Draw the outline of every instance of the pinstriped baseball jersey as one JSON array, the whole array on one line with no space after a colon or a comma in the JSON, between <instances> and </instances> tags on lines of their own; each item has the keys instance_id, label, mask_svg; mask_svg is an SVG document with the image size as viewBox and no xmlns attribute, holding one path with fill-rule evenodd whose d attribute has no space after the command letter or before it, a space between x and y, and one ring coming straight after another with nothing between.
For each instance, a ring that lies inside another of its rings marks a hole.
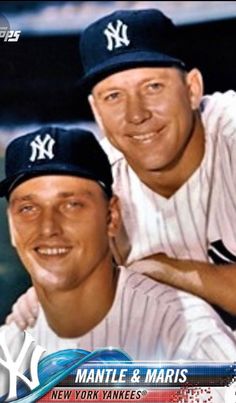
<instances>
[{"instance_id":1,"label":"pinstriped baseball jersey","mask_svg":"<svg viewBox=\"0 0 236 403\"><path fill-rule=\"evenodd\" d=\"M182 259L189 259L219 263L236 262L236 199L235 195L236 179L236 164L235 160L236 150L236 95L233 91L229 91L224 94L216 93L211 96L205 96L202 101L201 106L202 119L205 130L205 151L203 159L199 167L174 195L168 199L154 192L141 182L138 177L128 164L122 154L115 149L106 139L102 139L102 144L110 159L112 166L114 178L114 190L121 200L123 222L127 238L121 236L122 242L118 242L119 249L118 254L129 263L154 253L164 253L171 257ZM127 255L127 246L129 242L130 249ZM126 249L122 246L126 245Z\"/></svg>"},{"instance_id":2,"label":"pinstriped baseball jersey","mask_svg":"<svg viewBox=\"0 0 236 403\"><path fill-rule=\"evenodd\" d=\"M34 328L28 330L40 345L47 349L47 354L60 350L70 348L80 348L91 351L97 348L110 346L121 348L127 352L133 359L146 360L161 360L182 359L198 361L234 361L236 357L236 344L231 333L211 307L202 300L196 297L163 284L158 283L136 272L121 267L115 298L111 309L102 321L91 331L81 337L74 339L67 339L59 338L48 326L42 310ZM1 327L1 331L7 328L7 343L13 343L17 339L15 325Z\"/></svg>"}]
</instances>

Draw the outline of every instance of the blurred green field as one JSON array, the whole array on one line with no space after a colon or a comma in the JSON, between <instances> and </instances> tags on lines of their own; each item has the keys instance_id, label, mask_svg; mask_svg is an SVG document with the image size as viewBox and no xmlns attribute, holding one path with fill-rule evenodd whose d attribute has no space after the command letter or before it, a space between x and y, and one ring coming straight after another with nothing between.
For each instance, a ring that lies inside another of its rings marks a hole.
<instances>
[{"instance_id":1,"label":"blurred green field","mask_svg":"<svg viewBox=\"0 0 236 403\"><path fill-rule=\"evenodd\" d=\"M11 247L9 239L8 227L6 215L6 203L5 199L0 198L0 268L0 325L4 322L6 316L10 310L13 303L16 299L23 291L27 289L30 284L29 278L26 272L21 265L17 257L13 248ZM0 156L0 178L3 178L3 160Z\"/></svg>"}]
</instances>

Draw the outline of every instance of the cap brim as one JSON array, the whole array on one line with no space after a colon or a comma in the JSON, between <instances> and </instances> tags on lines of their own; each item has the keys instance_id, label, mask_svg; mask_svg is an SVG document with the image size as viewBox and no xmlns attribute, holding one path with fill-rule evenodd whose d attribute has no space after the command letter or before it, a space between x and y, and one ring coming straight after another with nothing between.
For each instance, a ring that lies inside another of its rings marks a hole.
<instances>
[{"instance_id":1,"label":"cap brim","mask_svg":"<svg viewBox=\"0 0 236 403\"><path fill-rule=\"evenodd\" d=\"M67 165L62 165L54 166L53 169L50 165L46 166L45 164L43 168L39 166L29 171L23 171L14 176L12 176L0 182L0 197L8 197L11 192L19 185L27 180L40 176L55 175L60 175L75 176L79 177L93 180L97 182L102 183L100 178L94 176L91 172L84 170L80 170L72 165L65 164Z\"/></svg>"},{"instance_id":2,"label":"cap brim","mask_svg":"<svg viewBox=\"0 0 236 403\"><path fill-rule=\"evenodd\" d=\"M168 55L156 52L149 52L138 51L134 52L129 52L116 55L101 63L94 68L90 70L87 74L78 81L78 87L84 92L90 92L94 85L111 74L131 68L141 67L145 67L166 66L164 67L174 66L174 65L184 69L186 68L185 63L179 59L172 57Z\"/></svg>"}]
</instances>

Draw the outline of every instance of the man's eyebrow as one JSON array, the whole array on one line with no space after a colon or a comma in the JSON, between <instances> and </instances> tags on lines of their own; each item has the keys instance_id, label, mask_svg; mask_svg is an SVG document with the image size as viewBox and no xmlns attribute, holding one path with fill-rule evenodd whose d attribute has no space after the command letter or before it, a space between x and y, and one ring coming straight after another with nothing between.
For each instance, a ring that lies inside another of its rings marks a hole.
<instances>
[{"instance_id":1,"label":"man's eyebrow","mask_svg":"<svg viewBox=\"0 0 236 403\"><path fill-rule=\"evenodd\" d=\"M106 93L114 91L118 91L121 89L117 86L112 85L112 86L109 87L105 89L100 89L97 93L98 96L102 96L105 92Z\"/></svg>"},{"instance_id":2,"label":"man's eyebrow","mask_svg":"<svg viewBox=\"0 0 236 403\"><path fill-rule=\"evenodd\" d=\"M29 195L21 196L15 196L11 198L10 198L9 202L10 204L18 201L31 201L33 198L33 194L27 194Z\"/></svg>"},{"instance_id":3,"label":"man's eyebrow","mask_svg":"<svg viewBox=\"0 0 236 403\"><path fill-rule=\"evenodd\" d=\"M65 197L80 196L87 197L91 198L91 197L93 198L94 197L94 193L88 190L82 190L78 191L74 191L70 192L65 191L61 192L58 193L58 197L62 197L67 198Z\"/></svg>"},{"instance_id":4,"label":"man's eyebrow","mask_svg":"<svg viewBox=\"0 0 236 403\"><path fill-rule=\"evenodd\" d=\"M64 191L60 192L60 190L56 195L56 197L60 198L77 197L81 197L94 198L94 193L88 190L81 190L77 191ZM33 194L29 194L22 196L14 196L9 200L9 204L13 204L17 202L27 201L31 201L36 199L37 197L37 193L31 193Z\"/></svg>"},{"instance_id":5,"label":"man's eyebrow","mask_svg":"<svg viewBox=\"0 0 236 403\"><path fill-rule=\"evenodd\" d=\"M142 85L149 82L150 81L152 81L157 80L155 81L162 80L168 78L166 74L166 72L159 72L155 74L151 74L139 80L141 81L137 82L138 85ZM115 91L119 91L123 89L123 86L125 89L125 84L115 84L111 83L110 87L108 83L107 88L103 89L97 90L97 96L100 97L107 93Z\"/></svg>"}]
</instances>

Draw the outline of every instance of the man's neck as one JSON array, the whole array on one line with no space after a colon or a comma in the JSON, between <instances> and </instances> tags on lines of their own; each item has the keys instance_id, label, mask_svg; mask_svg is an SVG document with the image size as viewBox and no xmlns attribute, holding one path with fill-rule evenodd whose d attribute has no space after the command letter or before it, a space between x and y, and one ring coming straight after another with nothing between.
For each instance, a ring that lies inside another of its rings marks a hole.
<instances>
[{"instance_id":1,"label":"man's neck","mask_svg":"<svg viewBox=\"0 0 236 403\"><path fill-rule=\"evenodd\" d=\"M204 129L198 115L195 127L183 152L172 165L163 170L151 171L143 171L136 172L142 182L146 184L150 189L164 197L169 198L188 180L200 165L204 155L205 147L205 140Z\"/></svg>"},{"instance_id":2,"label":"man's neck","mask_svg":"<svg viewBox=\"0 0 236 403\"><path fill-rule=\"evenodd\" d=\"M37 293L47 319L48 324L59 337L68 338L73 338L81 336L92 330L95 326L99 324L106 315L111 307L114 300L117 285L119 270L113 267L111 262L109 266L94 271L91 276L87 279L75 289L66 291L52 291L48 292L44 290L40 289L36 286Z\"/></svg>"}]
</instances>

